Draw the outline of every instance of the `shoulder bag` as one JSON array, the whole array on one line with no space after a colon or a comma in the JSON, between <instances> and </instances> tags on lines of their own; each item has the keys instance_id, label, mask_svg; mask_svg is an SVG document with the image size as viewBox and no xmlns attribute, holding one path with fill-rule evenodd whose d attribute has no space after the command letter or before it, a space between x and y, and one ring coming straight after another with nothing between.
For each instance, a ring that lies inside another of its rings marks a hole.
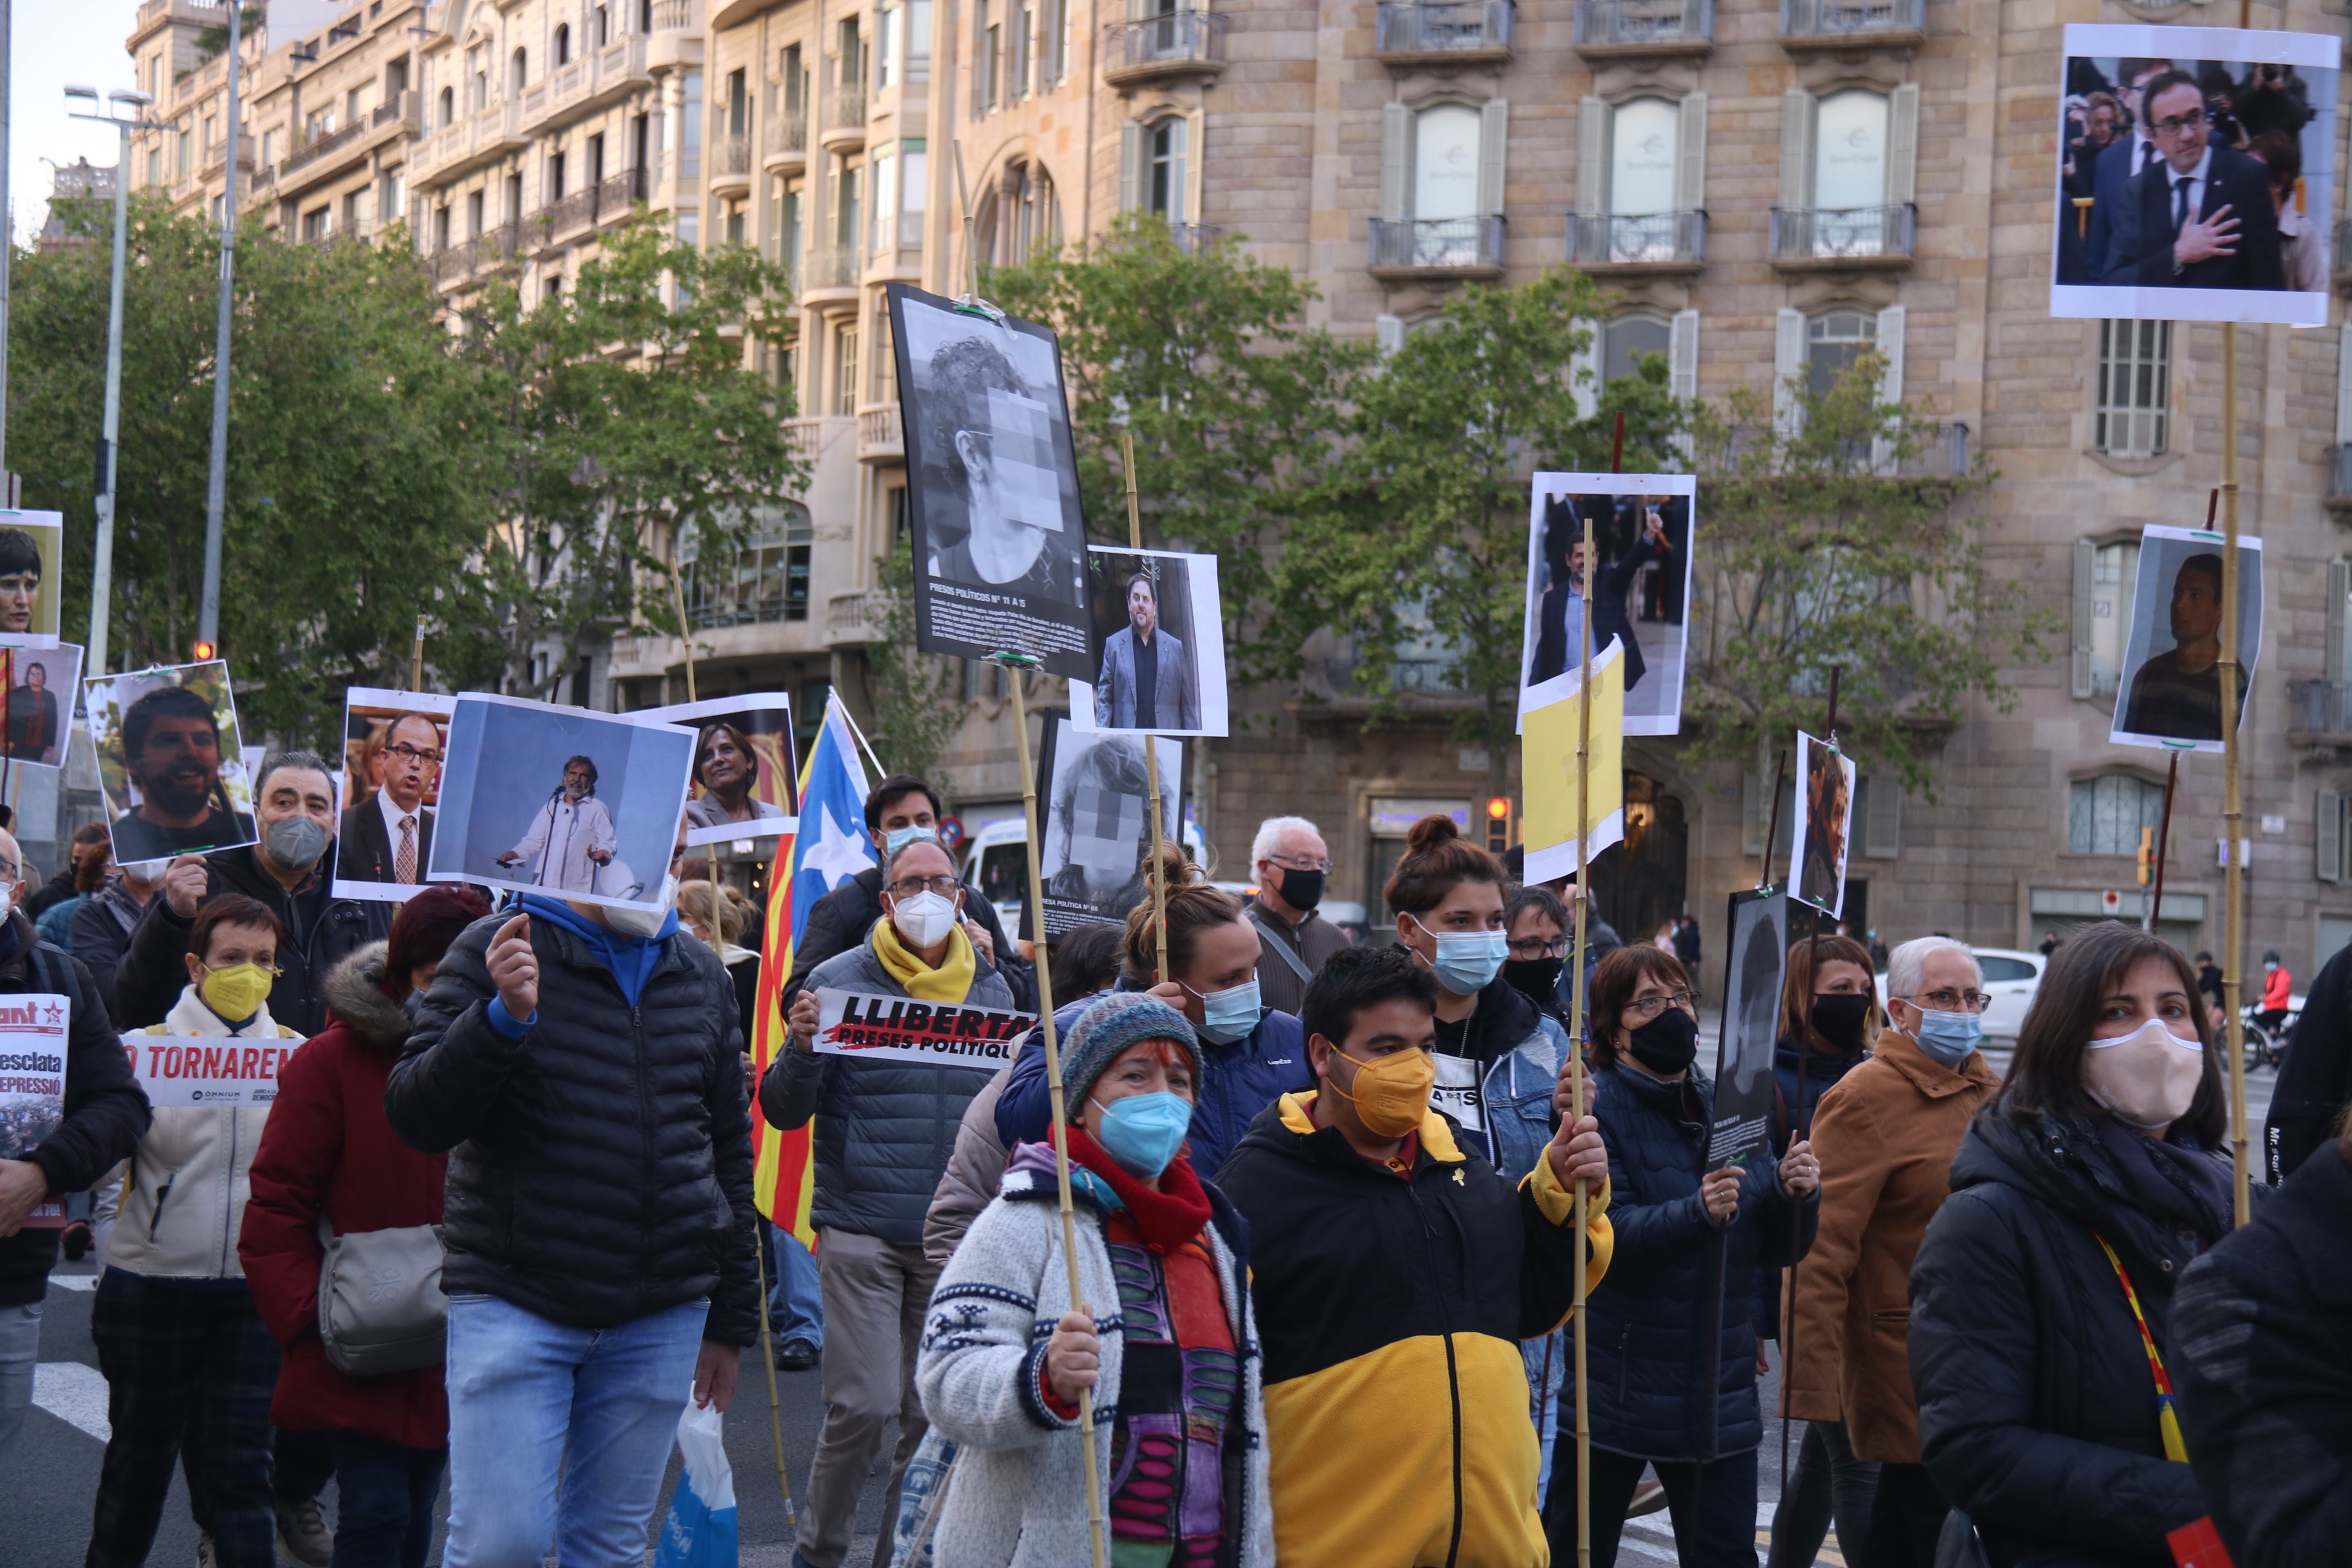
<instances>
[{"instance_id":1,"label":"shoulder bag","mask_svg":"<svg viewBox=\"0 0 2352 1568\"><path fill-rule=\"evenodd\" d=\"M441 1285L443 1248L439 1226L419 1226L334 1235L322 1215L319 1225L323 1247L319 1291L319 1331L329 1361L338 1371L353 1377L374 1377L440 1364L445 1360L446 1302Z\"/></svg>"}]
</instances>

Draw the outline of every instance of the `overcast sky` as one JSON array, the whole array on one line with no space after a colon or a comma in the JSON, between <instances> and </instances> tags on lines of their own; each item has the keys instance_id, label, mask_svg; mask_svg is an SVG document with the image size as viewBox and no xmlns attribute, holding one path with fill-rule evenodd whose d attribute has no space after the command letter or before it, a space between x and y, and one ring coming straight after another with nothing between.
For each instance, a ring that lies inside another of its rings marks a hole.
<instances>
[{"instance_id":1,"label":"overcast sky","mask_svg":"<svg viewBox=\"0 0 2352 1568\"><path fill-rule=\"evenodd\" d=\"M124 46L135 20L139 0L14 0L8 156L9 194L19 243L28 242L45 220L53 163L70 163L85 156L93 163L110 166L119 157L119 134L106 127L68 119L62 89L68 85L92 86L101 90L135 86L131 62Z\"/></svg>"}]
</instances>

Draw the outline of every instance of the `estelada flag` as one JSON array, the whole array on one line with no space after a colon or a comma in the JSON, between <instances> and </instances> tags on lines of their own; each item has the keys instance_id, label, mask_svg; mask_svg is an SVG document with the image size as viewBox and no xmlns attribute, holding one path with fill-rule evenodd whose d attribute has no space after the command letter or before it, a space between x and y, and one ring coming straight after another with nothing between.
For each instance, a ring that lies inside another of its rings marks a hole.
<instances>
[{"instance_id":1,"label":"estelada flag","mask_svg":"<svg viewBox=\"0 0 2352 1568\"><path fill-rule=\"evenodd\" d=\"M770 885L757 992L753 1051L756 1070L762 1078L777 1052L788 1048L781 997L793 968L794 943L816 901L842 881L876 863L862 815L868 784L845 714L835 694L829 697L822 727L801 773L799 831L779 838ZM770 1128L754 1105L754 1204L772 1222L789 1228L805 1246L815 1243L808 1215L813 1186L813 1147L810 1125L789 1131Z\"/></svg>"},{"instance_id":2,"label":"estelada flag","mask_svg":"<svg viewBox=\"0 0 2352 1568\"><path fill-rule=\"evenodd\" d=\"M1591 720L1584 774L1585 809L1583 821L1577 820L1578 751L1586 692L1582 687L1523 716L1524 877L1531 884L1577 873L1580 837L1586 862L1623 837L1622 747L1624 689L1622 645L1614 638L1591 663Z\"/></svg>"}]
</instances>

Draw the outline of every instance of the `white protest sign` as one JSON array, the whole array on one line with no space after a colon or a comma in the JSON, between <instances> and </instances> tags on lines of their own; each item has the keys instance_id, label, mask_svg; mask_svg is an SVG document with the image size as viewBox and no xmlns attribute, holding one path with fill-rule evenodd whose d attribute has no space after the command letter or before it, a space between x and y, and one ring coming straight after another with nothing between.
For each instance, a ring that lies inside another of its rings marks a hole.
<instances>
[{"instance_id":1,"label":"white protest sign","mask_svg":"<svg viewBox=\"0 0 2352 1568\"><path fill-rule=\"evenodd\" d=\"M19 1160L51 1135L63 1120L70 999L57 994L27 994L0 1000L0 1159ZM52 1198L37 1205L24 1222L30 1228L54 1228L66 1223L61 1202Z\"/></svg>"},{"instance_id":2,"label":"white protest sign","mask_svg":"<svg viewBox=\"0 0 2352 1568\"><path fill-rule=\"evenodd\" d=\"M814 1048L821 1055L993 1070L1013 1061L1020 1041L1038 1021L1035 1016L1012 1011L878 995L820 987L817 991L821 1020Z\"/></svg>"},{"instance_id":3,"label":"white protest sign","mask_svg":"<svg viewBox=\"0 0 2352 1568\"><path fill-rule=\"evenodd\" d=\"M122 1037L124 1047L132 1054L134 1072L152 1106L256 1107L270 1105L277 1096L277 1075L285 1059L304 1042L299 1037L177 1037L131 1032Z\"/></svg>"},{"instance_id":4,"label":"white protest sign","mask_svg":"<svg viewBox=\"0 0 2352 1568\"><path fill-rule=\"evenodd\" d=\"M1483 1132L1485 1129L1479 1065L1474 1060L1433 1052L1436 1076L1431 1097L1432 1107L1449 1115L1466 1131Z\"/></svg>"}]
</instances>

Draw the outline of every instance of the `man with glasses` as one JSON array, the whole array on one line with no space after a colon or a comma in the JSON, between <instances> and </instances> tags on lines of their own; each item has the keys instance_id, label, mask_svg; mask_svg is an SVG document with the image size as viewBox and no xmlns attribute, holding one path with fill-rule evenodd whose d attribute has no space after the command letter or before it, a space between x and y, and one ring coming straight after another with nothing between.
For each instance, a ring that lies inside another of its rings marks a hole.
<instances>
[{"instance_id":1,"label":"man with glasses","mask_svg":"<svg viewBox=\"0 0 2352 1568\"><path fill-rule=\"evenodd\" d=\"M1927 937L1894 948L1886 977L1892 1027L1880 1035L1872 1058L1852 1070L1822 1098L1812 1121L1811 1142L1822 1166L1819 1231L1796 1276L1790 1330L1784 1338L1788 1415L1810 1421L1843 1421L1855 1458L1881 1466L1863 1561L1876 1568L1932 1565L1947 1506L1922 1466L1906 1335L1909 1271L1927 1225L1949 1194L1948 1172L1970 1118L2000 1085L1979 1050L1986 996L1979 967L1967 946L1946 937Z\"/></svg>"},{"instance_id":2,"label":"man with glasses","mask_svg":"<svg viewBox=\"0 0 2352 1568\"><path fill-rule=\"evenodd\" d=\"M2132 281L2142 287L2276 289L2286 288L2277 221L2265 171L2261 162L2213 141L2202 89L2193 77L2172 70L2149 82L2144 95L2147 121L2162 160L2137 175L2138 238Z\"/></svg>"},{"instance_id":3,"label":"man with glasses","mask_svg":"<svg viewBox=\"0 0 2352 1568\"><path fill-rule=\"evenodd\" d=\"M410 711L392 721L374 759L382 768L382 786L373 796L341 813L337 879L414 886L425 883L435 816L425 802L436 793L443 753L440 728L431 715Z\"/></svg>"},{"instance_id":4,"label":"man with glasses","mask_svg":"<svg viewBox=\"0 0 2352 1568\"><path fill-rule=\"evenodd\" d=\"M968 1105L990 1079L989 1063L952 1067L817 1051L822 991L916 999L928 1005L1011 1010L1016 1005L1011 987L977 952L961 911L966 894L948 851L930 837L915 837L887 852L879 877L881 911L862 943L820 963L788 1009L790 1048L780 1053L760 1086L760 1105L771 1126L788 1131L814 1121L814 1187L809 1218L820 1236L817 1256L824 1328L820 1375L826 1409L793 1560L797 1568L838 1568L851 1548L861 1493L889 1420L898 1424L874 1562L889 1562L899 1487L927 1425L912 1375L929 1298L940 1271L922 1248L924 1221Z\"/></svg>"},{"instance_id":5,"label":"man with glasses","mask_svg":"<svg viewBox=\"0 0 2352 1568\"><path fill-rule=\"evenodd\" d=\"M1348 934L1317 912L1326 890L1329 866L1328 849L1316 825L1301 816L1276 816L1262 821L1252 846L1253 873L1258 889L1244 912L1259 935L1265 959L1257 972L1262 1005L1296 1016L1310 981L1333 955L1353 945Z\"/></svg>"}]
</instances>

